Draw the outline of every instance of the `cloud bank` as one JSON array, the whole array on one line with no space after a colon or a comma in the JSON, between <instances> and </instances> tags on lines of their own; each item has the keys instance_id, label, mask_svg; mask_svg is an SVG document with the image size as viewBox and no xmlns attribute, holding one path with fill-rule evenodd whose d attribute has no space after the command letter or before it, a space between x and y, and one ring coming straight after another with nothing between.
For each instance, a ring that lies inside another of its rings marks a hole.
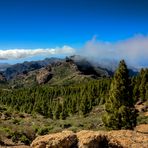
<instances>
[{"instance_id":1,"label":"cloud bank","mask_svg":"<svg viewBox=\"0 0 148 148\"><path fill-rule=\"evenodd\" d=\"M72 47L68 46L64 46L61 48L58 47L56 48L39 49L14 49L0 50L0 60L4 60L19 59L25 58L32 57L40 55L47 56L51 55L66 54L74 54L75 50Z\"/></svg>"},{"instance_id":2,"label":"cloud bank","mask_svg":"<svg viewBox=\"0 0 148 148\"><path fill-rule=\"evenodd\" d=\"M78 50L73 48L69 46L64 46L60 48L59 47L55 48L39 49L16 49L0 50L0 60L7 60L16 59L14 60L21 59L31 57L39 56L43 56L47 57L51 55L71 55L76 54L88 57L95 60L100 60L104 59L111 60L119 60L124 59L128 62L127 63L133 66L144 66L148 67L148 36L141 35L137 35L135 36L127 39L114 42L108 42L99 40L95 37L91 40L87 41L82 48Z\"/></svg>"},{"instance_id":3,"label":"cloud bank","mask_svg":"<svg viewBox=\"0 0 148 148\"><path fill-rule=\"evenodd\" d=\"M91 40L87 42L86 43L82 49L81 48L80 54L82 54L86 56L88 56L95 59L108 59L113 60L111 59L119 60L124 59L130 64L134 66L142 66L142 64L146 66L148 66L148 36L138 35L128 39L115 42L114 43L110 42L101 41L96 39L95 37Z\"/></svg>"}]
</instances>

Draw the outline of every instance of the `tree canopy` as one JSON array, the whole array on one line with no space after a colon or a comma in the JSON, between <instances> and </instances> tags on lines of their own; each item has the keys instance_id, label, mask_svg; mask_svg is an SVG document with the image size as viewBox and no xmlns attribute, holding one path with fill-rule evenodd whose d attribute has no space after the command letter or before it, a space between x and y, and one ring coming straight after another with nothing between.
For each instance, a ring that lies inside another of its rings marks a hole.
<instances>
[{"instance_id":1,"label":"tree canopy","mask_svg":"<svg viewBox=\"0 0 148 148\"><path fill-rule=\"evenodd\" d=\"M104 116L103 117L103 121L105 125L106 126L113 129L132 129L135 125L136 127L136 119L137 115L136 110L134 107L134 102L131 93L131 85L127 67L125 62L123 59L121 62L120 60L119 66L116 71L113 78L110 89L109 93L109 97L110 98L106 99L105 108L106 112Z\"/></svg>"}]
</instances>

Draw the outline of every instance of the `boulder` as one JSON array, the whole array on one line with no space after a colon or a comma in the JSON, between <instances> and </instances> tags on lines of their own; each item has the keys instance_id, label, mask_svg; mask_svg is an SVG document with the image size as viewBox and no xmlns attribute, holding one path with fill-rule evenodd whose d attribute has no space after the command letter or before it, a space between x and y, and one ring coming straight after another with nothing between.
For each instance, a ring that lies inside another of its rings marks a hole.
<instances>
[{"instance_id":1,"label":"boulder","mask_svg":"<svg viewBox=\"0 0 148 148\"><path fill-rule=\"evenodd\" d=\"M64 131L60 133L51 134L43 136L40 136L38 137L32 142L31 147L36 148L48 148L46 147L51 148L76 148L77 144L77 139L76 134L71 131Z\"/></svg>"},{"instance_id":2,"label":"boulder","mask_svg":"<svg viewBox=\"0 0 148 148\"><path fill-rule=\"evenodd\" d=\"M81 148L107 148L111 147L116 148L122 148L121 144L116 140L110 136L109 136L104 132L98 131L100 132L94 131L90 131L85 130L78 132L77 135L79 141L78 143L78 147Z\"/></svg>"},{"instance_id":3,"label":"boulder","mask_svg":"<svg viewBox=\"0 0 148 148\"><path fill-rule=\"evenodd\" d=\"M60 133L46 135L44 136L40 136L38 137L32 142L31 147L34 148L70 148L102 148L107 147L105 148L111 147L118 148L122 148L122 147L119 142L114 139L110 138L104 133L100 132L88 131L81 131L77 133L76 134L71 131L64 131Z\"/></svg>"}]
</instances>

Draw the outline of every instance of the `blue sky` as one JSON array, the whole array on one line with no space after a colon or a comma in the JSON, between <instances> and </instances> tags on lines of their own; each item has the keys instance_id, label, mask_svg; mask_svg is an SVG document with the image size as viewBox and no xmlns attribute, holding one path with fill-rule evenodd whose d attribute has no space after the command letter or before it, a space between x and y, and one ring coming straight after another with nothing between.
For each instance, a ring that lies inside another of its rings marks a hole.
<instances>
[{"instance_id":1,"label":"blue sky","mask_svg":"<svg viewBox=\"0 0 148 148\"><path fill-rule=\"evenodd\" d=\"M96 41L98 45L98 40L105 43L108 42L111 44L115 44L120 41L125 41L129 39L134 38L138 35L142 35L144 39L147 38L148 32L148 0L0 0L0 50L19 49L23 49L54 48L58 47L61 48L66 45L73 48L77 51L85 47L88 42L93 39L94 36L98 36L97 37ZM1 58L0 62L14 62L17 60L13 59L3 60ZM41 57L37 55L29 59L38 59ZM140 63L148 64L145 59L145 61L140 61Z\"/></svg>"}]
</instances>

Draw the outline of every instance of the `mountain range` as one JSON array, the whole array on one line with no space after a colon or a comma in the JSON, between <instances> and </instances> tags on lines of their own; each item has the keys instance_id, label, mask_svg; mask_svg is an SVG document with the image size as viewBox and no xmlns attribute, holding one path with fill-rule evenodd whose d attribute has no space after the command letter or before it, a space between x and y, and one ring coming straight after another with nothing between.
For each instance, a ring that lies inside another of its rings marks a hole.
<instances>
[{"instance_id":1,"label":"mountain range","mask_svg":"<svg viewBox=\"0 0 148 148\"><path fill-rule=\"evenodd\" d=\"M114 61L110 62L112 61L93 62L89 59L88 58L77 55L73 55L73 56L66 57L65 59L55 58L47 58L43 60L19 63L12 65L6 64L1 64L0 66L1 74L0 72L1 78L1 82L6 81L10 84L16 87L25 86L27 86L39 84L43 84L48 83L53 85L62 84L67 85L75 82L84 81L90 79L98 79L102 77L108 77L112 76L118 64L118 63ZM138 72L130 68L130 75L134 75Z\"/></svg>"}]
</instances>

